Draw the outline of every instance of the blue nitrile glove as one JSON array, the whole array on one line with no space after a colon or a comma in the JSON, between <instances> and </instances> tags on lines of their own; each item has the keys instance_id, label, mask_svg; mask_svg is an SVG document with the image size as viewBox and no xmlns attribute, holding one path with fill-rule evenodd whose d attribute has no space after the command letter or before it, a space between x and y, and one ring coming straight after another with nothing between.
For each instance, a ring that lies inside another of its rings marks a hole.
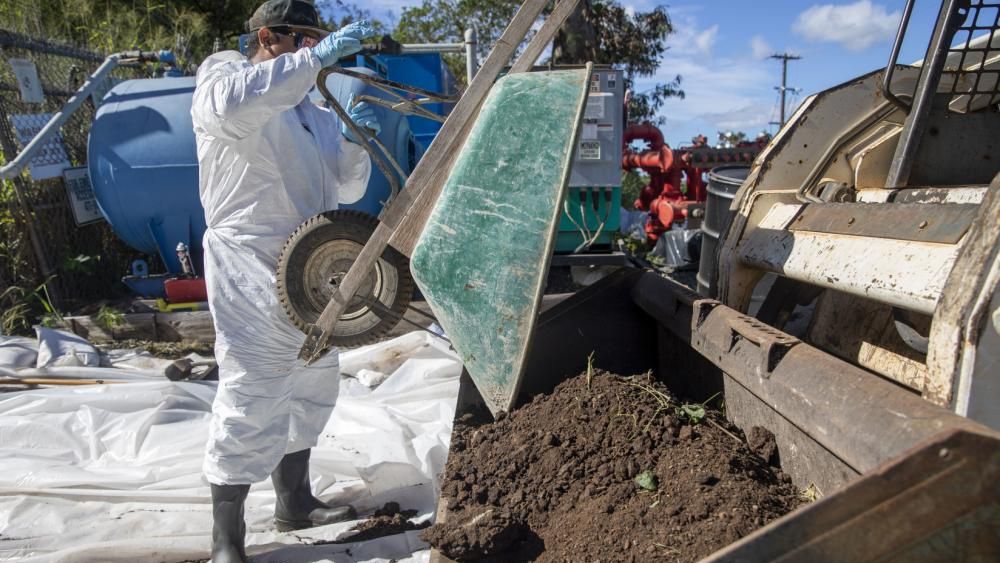
<instances>
[{"instance_id":1,"label":"blue nitrile glove","mask_svg":"<svg viewBox=\"0 0 1000 563\"><path fill-rule=\"evenodd\" d=\"M359 52L362 48L360 40L375 36L375 31L367 20L358 20L329 35L312 48L313 52L325 67L335 64L341 58Z\"/></svg>"},{"instance_id":2,"label":"blue nitrile glove","mask_svg":"<svg viewBox=\"0 0 1000 563\"><path fill-rule=\"evenodd\" d=\"M377 136L381 130L381 126L376 116L373 108L365 101L354 105L354 94L351 94L348 102L347 109L348 115L355 124L373 136ZM342 133L346 139L357 144L361 144L367 141L357 139L353 133L346 124L342 124Z\"/></svg>"}]
</instances>

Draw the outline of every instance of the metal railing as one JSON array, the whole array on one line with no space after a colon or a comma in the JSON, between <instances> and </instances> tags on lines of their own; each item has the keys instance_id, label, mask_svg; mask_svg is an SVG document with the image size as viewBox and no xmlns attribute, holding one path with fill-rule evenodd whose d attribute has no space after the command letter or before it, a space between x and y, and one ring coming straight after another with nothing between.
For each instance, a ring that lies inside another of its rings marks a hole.
<instances>
[{"instance_id":1,"label":"metal railing","mask_svg":"<svg viewBox=\"0 0 1000 563\"><path fill-rule=\"evenodd\" d=\"M0 149L3 165L0 169L0 294L10 288L23 288L23 292L10 293L0 304L0 311L7 311L18 305L14 300L45 286L49 304L64 309L79 303L113 296L108 288L116 287L132 260L142 255L122 244L104 222L77 227L66 183L58 172L50 177L31 176L24 168L37 165L50 147L58 147L57 169L85 166L88 135L97 107L94 100L100 93L101 78L119 80L148 76L146 68L125 67L101 54L0 29ZM30 67L37 97L25 98L11 59L19 59L22 67ZM20 137L14 123L28 121L41 130L33 139Z\"/></svg>"},{"instance_id":2,"label":"metal railing","mask_svg":"<svg viewBox=\"0 0 1000 563\"><path fill-rule=\"evenodd\" d=\"M885 74L882 90L888 100L905 111L907 115L887 177L886 186L890 188L907 186L921 139L924 135L935 100L939 93L950 98L950 110L967 112L997 103L1000 93L1000 72L987 65L1000 55L997 43L1000 43L1000 0L946 0L942 3L910 103L905 102L891 90L893 73L897 64L900 47L906 34L914 0L907 1Z\"/></svg>"}]
</instances>

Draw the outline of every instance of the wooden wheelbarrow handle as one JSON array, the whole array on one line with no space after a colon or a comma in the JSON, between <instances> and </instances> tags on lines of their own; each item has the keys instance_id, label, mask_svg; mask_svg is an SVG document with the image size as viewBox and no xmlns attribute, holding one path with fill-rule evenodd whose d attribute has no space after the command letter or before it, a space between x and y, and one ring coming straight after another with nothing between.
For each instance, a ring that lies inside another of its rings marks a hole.
<instances>
[{"instance_id":1,"label":"wooden wheelbarrow handle","mask_svg":"<svg viewBox=\"0 0 1000 563\"><path fill-rule=\"evenodd\" d=\"M89 385L111 384L118 383L126 383L126 380L81 379L57 378L42 378L36 377L16 378L4 377L0 379L0 385L55 385L66 386Z\"/></svg>"},{"instance_id":2,"label":"wooden wheelbarrow handle","mask_svg":"<svg viewBox=\"0 0 1000 563\"><path fill-rule=\"evenodd\" d=\"M380 223L350 268L316 322L306 332L306 337L298 356L308 366L331 350L333 332L339 318L380 256L393 238L403 254L409 256L415 241L446 179L444 171L461 147L493 83L507 64L548 2L544 0L525 0L446 120L434 140L405 183L405 188L389 202L380 216ZM511 72L529 71L580 0L561 0L512 67ZM406 240L393 236L397 228L407 233Z\"/></svg>"}]
</instances>

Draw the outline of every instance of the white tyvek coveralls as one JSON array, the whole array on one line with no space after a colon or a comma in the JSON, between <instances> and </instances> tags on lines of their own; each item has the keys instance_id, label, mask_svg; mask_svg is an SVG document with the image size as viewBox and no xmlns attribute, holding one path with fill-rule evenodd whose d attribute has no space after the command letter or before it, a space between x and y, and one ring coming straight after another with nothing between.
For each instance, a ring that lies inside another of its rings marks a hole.
<instances>
[{"instance_id":1,"label":"white tyvek coveralls","mask_svg":"<svg viewBox=\"0 0 1000 563\"><path fill-rule=\"evenodd\" d=\"M322 66L309 48L254 65L236 51L216 53L204 61L198 72L192 112L200 169L200 193L208 228L203 238L208 298L216 329L215 349L220 381L215 400L203 468L208 481L215 484L248 484L265 479L285 454L313 447L330 416L338 394L339 360L336 349L309 368L296 359L304 337L280 309L275 286L276 262L283 244L294 229L314 214L337 208L339 201L354 202L364 194L372 165L363 148L342 138L338 117L305 99Z\"/></svg>"}]
</instances>

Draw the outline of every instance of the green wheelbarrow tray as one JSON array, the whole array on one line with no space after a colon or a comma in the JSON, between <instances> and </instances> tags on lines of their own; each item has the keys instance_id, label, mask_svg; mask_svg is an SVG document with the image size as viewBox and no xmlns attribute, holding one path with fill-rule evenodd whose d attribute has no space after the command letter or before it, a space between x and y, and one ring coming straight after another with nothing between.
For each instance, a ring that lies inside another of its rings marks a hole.
<instances>
[{"instance_id":1,"label":"green wheelbarrow tray","mask_svg":"<svg viewBox=\"0 0 1000 563\"><path fill-rule=\"evenodd\" d=\"M413 251L410 266L415 281L460 356L478 390L493 413L510 410L517 395L555 241L557 225L586 99L591 67L581 69L512 74L498 80L488 96Z\"/></svg>"}]
</instances>

